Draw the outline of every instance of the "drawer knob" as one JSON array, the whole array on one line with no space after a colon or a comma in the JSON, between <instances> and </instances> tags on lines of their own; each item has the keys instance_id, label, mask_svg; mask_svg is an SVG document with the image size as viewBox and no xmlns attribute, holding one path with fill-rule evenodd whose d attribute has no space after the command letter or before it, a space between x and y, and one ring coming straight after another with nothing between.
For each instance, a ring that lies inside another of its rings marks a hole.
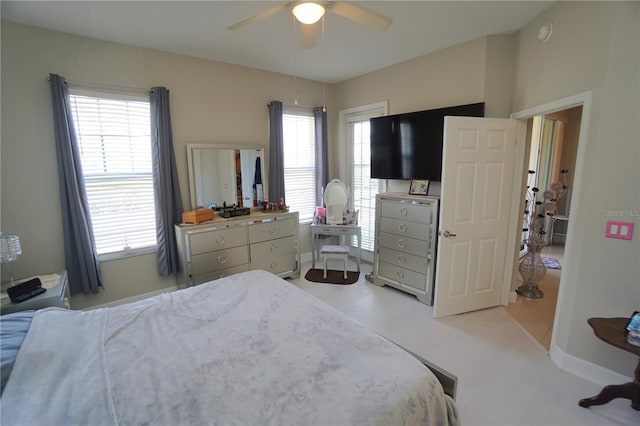
<instances>
[{"instance_id":1,"label":"drawer knob","mask_svg":"<svg viewBox=\"0 0 640 426\"><path fill-rule=\"evenodd\" d=\"M273 254L273 252L277 251L278 247L276 244L272 244L270 247L270 250Z\"/></svg>"},{"instance_id":2,"label":"drawer knob","mask_svg":"<svg viewBox=\"0 0 640 426\"><path fill-rule=\"evenodd\" d=\"M397 244L400 248L404 248L406 245L406 244L405 240L401 239L399 239Z\"/></svg>"},{"instance_id":3,"label":"drawer knob","mask_svg":"<svg viewBox=\"0 0 640 426\"><path fill-rule=\"evenodd\" d=\"M268 231L270 235L271 233L272 235L276 233L276 229L275 226L271 226Z\"/></svg>"},{"instance_id":4,"label":"drawer knob","mask_svg":"<svg viewBox=\"0 0 640 426\"><path fill-rule=\"evenodd\" d=\"M402 271L398 271L397 274L398 277L400 278L404 278L404 272Z\"/></svg>"},{"instance_id":5,"label":"drawer knob","mask_svg":"<svg viewBox=\"0 0 640 426\"><path fill-rule=\"evenodd\" d=\"M224 244L225 239L224 238L224 237L220 235L216 237L216 242L220 245Z\"/></svg>"},{"instance_id":6,"label":"drawer knob","mask_svg":"<svg viewBox=\"0 0 640 426\"><path fill-rule=\"evenodd\" d=\"M403 224L400 224L398 228L400 232L406 232L407 228L406 224L402 223Z\"/></svg>"},{"instance_id":7,"label":"drawer knob","mask_svg":"<svg viewBox=\"0 0 640 426\"><path fill-rule=\"evenodd\" d=\"M219 255L217 259L220 264L222 264L226 263L227 260L225 256L223 255Z\"/></svg>"},{"instance_id":8,"label":"drawer knob","mask_svg":"<svg viewBox=\"0 0 640 426\"><path fill-rule=\"evenodd\" d=\"M408 210L404 207L400 209L400 212L402 216L407 216L408 212Z\"/></svg>"},{"instance_id":9,"label":"drawer knob","mask_svg":"<svg viewBox=\"0 0 640 426\"><path fill-rule=\"evenodd\" d=\"M404 264L406 260L404 255L398 255L398 257L397 258L399 263Z\"/></svg>"},{"instance_id":10,"label":"drawer knob","mask_svg":"<svg viewBox=\"0 0 640 426\"><path fill-rule=\"evenodd\" d=\"M276 269L278 265L277 262L273 261L272 263L271 261L270 268L272 269Z\"/></svg>"}]
</instances>

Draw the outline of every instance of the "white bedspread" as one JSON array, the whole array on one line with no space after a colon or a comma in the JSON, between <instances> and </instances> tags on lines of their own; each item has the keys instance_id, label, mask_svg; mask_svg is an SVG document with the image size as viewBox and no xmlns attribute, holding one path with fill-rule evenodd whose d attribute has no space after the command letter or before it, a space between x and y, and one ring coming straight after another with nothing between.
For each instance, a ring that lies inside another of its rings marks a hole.
<instances>
[{"instance_id":1,"label":"white bedspread","mask_svg":"<svg viewBox=\"0 0 640 426\"><path fill-rule=\"evenodd\" d=\"M1 425L202 425L206 424L273 425L423 424L442 425L458 423L455 406L431 372L412 356L366 328L291 284L267 272L252 271L198 286L121 306L90 311L70 311L53 308L40 311L34 319L2 398Z\"/></svg>"}]
</instances>

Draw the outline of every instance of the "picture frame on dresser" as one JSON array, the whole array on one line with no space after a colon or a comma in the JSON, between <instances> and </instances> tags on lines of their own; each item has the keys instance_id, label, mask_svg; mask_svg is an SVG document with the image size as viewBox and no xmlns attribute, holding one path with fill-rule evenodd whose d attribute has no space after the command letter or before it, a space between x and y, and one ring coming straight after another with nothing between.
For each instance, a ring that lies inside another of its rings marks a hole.
<instances>
[{"instance_id":1,"label":"picture frame on dresser","mask_svg":"<svg viewBox=\"0 0 640 426\"><path fill-rule=\"evenodd\" d=\"M409 195L424 195L424 196L428 195L428 192L430 184L430 180L423 180L413 179L410 184Z\"/></svg>"}]
</instances>

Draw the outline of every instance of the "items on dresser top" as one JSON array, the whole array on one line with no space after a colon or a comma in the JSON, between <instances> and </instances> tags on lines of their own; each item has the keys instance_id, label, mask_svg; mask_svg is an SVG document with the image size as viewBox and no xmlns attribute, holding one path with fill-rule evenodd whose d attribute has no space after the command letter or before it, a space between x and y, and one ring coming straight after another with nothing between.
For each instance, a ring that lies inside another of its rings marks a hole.
<instances>
[{"instance_id":1,"label":"items on dresser top","mask_svg":"<svg viewBox=\"0 0 640 426\"><path fill-rule=\"evenodd\" d=\"M214 210L209 208L198 208L193 210L187 211L182 212L182 223L187 224L197 224L214 219Z\"/></svg>"},{"instance_id":2,"label":"items on dresser top","mask_svg":"<svg viewBox=\"0 0 640 426\"><path fill-rule=\"evenodd\" d=\"M432 305L435 274L439 199L435 197L415 196L400 194L385 193L376 195L376 214L374 260L374 283L381 286L388 285L414 295L425 304Z\"/></svg>"}]
</instances>

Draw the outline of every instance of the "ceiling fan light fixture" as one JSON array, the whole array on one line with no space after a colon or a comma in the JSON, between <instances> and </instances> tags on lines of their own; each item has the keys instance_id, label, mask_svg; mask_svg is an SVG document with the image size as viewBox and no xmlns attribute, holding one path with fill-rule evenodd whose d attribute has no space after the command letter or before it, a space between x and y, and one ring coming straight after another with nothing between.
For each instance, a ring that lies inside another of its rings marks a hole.
<instances>
[{"instance_id":1,"label":"ceiling fan light fixture","mask_svg":"<svg viewBox=\"0 0 640 426\"><path fill-rule=\"evenodd\" d=\"M292 10L293 15L303 24L313 24L317 22L321 19L325 12L324 7L317 3L311 2L304 2L296 5Z\"/></svg>"}]
</instances>

